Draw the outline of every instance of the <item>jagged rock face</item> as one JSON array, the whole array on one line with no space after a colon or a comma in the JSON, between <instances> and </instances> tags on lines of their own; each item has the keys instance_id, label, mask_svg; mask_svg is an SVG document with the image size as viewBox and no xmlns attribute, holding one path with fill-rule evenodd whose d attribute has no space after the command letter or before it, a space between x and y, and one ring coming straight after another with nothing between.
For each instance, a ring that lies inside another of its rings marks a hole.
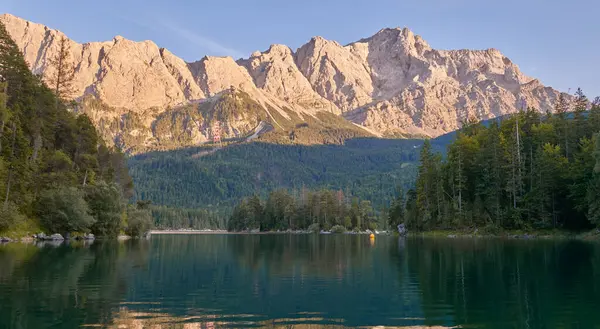
<instances>
[{"instance_id":1,"label":"jagged rock face","mask_svg":"<svg viewBox=\"0 0 600 329\"><path fill-rule=\"evenodd\" d=\"M283 45L272 45L265 53L255 52L249 59L237 61L238 63L246 68L251 75L257 87L285 102L300 106L310 111L316 110L317 111L324 110L330 112L339 114L340 110L313 90L311 85L304 75L300 72L294 61L294 55L288 47Z\"/></svg>"},{"instance_id":2,"label":"jagged rock face","mask_svg":"<svg viewBox=\"0 0 600 329\"><path fill-rule=\"evenodd\" d=\"M228 89L232 86L246 92L253 92L256 88L253 83L251 77L245 69L237 65L231 57L206 57L199 61L188 64L191 72L195 78L196 83L200 86L206 95L213 96L224 90Z\"/></svg>"},{"instance_id":3,"label":"jagged rock face","mask_svg":"<svg viewBox=\"0 0 600 329\"><path fill-rule=\"evenodd\" d=\"M310 42L298 49L295 60L299 69L307 78L316 92L335 103L342 111L348 111L368 103L372 101L373 85L370 67L359 57L349 49L343 47L337 43L316 36Z\"/></svg>"},{"instance_id":4,"label":"jagged rock face","mask_svg":"<svg viewBox=\"0 0 600 329\"><path fill-rule=\"evenodd\" d=\"M81 45L69 40L71 48L71 58L76 69L75 81L73 85L76 98L88 94L93 94L110 106L121 109L145 109L153 107L164 107L184 103L186 99L185 92L180 87L176 77L172 75L167 65L163 60L159 48L152 41L134 42L117 36L110 42L89 43ZM28 22L10 15L4 15L0 18L23 52L26 60L35 73L46 75L55 68L48 66L48 61L58 50L58 40L65 35L41 25Z\"/></svg>"},{"instance_id":5,"label":"jagged rock face","mask_svg":"<svg viewBox=\"0 0 600 329\"><path fill-rule=\"evenodd\" d=\"M421 135L434 137L459 128L462 121L472 117L483 120L515 112L522 106L522 99L529 105L542 111L551 110L559 92L543 86L536 80L525 76L517 66L495 49L481 51L465 50L448 51L432 49L424 40L407 29L383 29L372 37L343 47L338 44L318 38L312 40L298 51L297 60L302 72L307 75L315 90L345 110L344 117L385 135Z\"/></svg>"},{"instance_id":6,"label":"jagged rock face","mask_svg":"<svg viewBox=\"0 0 600 329\"><path fill-rule=\"evenodd\" d=\"M196 80L185 61L174 55L166 49L162 48L160 51L163 61L170 73L176 80L183 93L186 100L195 100L202 99L206 97L205 93L196 82Z\"/></svg>"},{"instance_id":7,"label":"jagged rock face","mask_svg":"<svg viewBox=\"0 0 600 329\"><path fill-rule=\"evenodd\" d=\"M221 104L223 95L242 93L251 101L239 103L225 101L227 106L260 107L260 111L243 108L233 111L239 114L222 119L228 136L239 137L251 133L264 119L287 135L300 122L311 122L323 129L332 125L319 123L321 111L342 116L337 123L346 127L345 119L365 128L360 134L401 137L418 135L434 137L457 129L464 120L472 118L483 120L515 112L525 104L541 111L551 110L559 92L522 73L517 66L497 50L436 50L408 29L382 29L373 36L345 46L319 37L313 38L295 52L283 45L274 45L264 52L255 52L249 58L236 61L229 57L206 57L199 61L188 63L149 41L135 42L116 36L113 41L79 44L70 40L72 61L76 67L75 95L81 102L81 110L89 114L107 139L131 149L147 149L196 145L210 139L206 124L200 126L194 122L206 122L201 107L207 104ZM54 70L48 63L58 50L58 39L64 36L61 32L6 14L0 19L23 52L28 63L35 73L46 74Z\"/></svg>"}]
</instances>

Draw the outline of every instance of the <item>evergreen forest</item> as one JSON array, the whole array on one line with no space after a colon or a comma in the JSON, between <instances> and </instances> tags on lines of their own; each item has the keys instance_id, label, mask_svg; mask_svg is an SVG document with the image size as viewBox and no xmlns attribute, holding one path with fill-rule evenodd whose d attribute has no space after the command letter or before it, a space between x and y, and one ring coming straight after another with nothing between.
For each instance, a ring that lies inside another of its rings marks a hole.
<instances>
[{"instance_id":1,"label":"evergreen forest","mask_svg":"<svg viewBox=\"0 0 600 329\"><path fill-rule=\"evenodd\" d=\"M371 202L367 200L361 200L356 197L346 197L342 190L335 191L329 190L316 191L314 192L303 189L294 194L284 190L277 190L270 193L267 199L263 201L257 196L247 198L234 208L233 213L228 222L228 231L243 231L248 230L271 231L304 230L314 231L325 230L339 233L352 229L356 231L373 230L379 227L383 227L386 223L379 223Z\"/></svg>"},{"instance_id":2,"label":"evergreen forest","mask_svg":"<svg viewBox=\"0 0 600 329\"><path fill-rule=\"evenodd\" d=\"M384 212L395 198L398 186L406 190L414 184L422 140L392 140L368 138L346 140L345 145L284 145L256 142L241 144L227 147L216 152L210 152L210 147L201 147L162 152L153 152L132 156L128 161L130 173L136 185L134 200L152 200L153 212L157 227L189 228L226 228L225 224L233 211L234 206L246 198L253 196L266 200L272 191L285 190L297 196L302 191L318 192L322 190L341 191L349 201L355 198L369 201L377 214ZM433 149L443 152L443 145L433 142Z\"/></svg>"},{"instance_id":3,"label":"evergreen forest","mask_svg":"<svg viewBox=\"0 0 600 329\"><path fill-rule=\"evenodd\" d=\"M469 123L457 134L455 140L447 147L446 158L435 152L430 142L426 142L420 152L420 162L415 186L405 195L399 196L390 209L390 223L405 222L411 230L422 231L440 229L483 229L492 233L504 229L555 229L584 230L600 225L600 127L600 100L589 101L579 88L572 103L562 97L558 99L554 113L541 114L533 109L524 110L517 114L484 125L480 123Z\"/></svg>"},{"instance_id":4,"label":"evergreen forest","mask_svg":"<svg viewBox=\"0 0 600 329\"><path fill-rule=\"evenodd\" d=\"M146 230L151 223L149 210L127 205L127 201L133 194L133 183L128 171L124 155L119 150L105 146L87 115L74 114L71 94L74 68L67 59L70 53L66 39L58 40L59 53L49 64L52 68L51 73L44 77L32 74L17 46L9 36L4 26L0 23L0 235L15 235L32 234L41 231L66 235L73 233L92 233L102 236L115 236L122 232L137 235Z\"/></svg>"}]
</instances>

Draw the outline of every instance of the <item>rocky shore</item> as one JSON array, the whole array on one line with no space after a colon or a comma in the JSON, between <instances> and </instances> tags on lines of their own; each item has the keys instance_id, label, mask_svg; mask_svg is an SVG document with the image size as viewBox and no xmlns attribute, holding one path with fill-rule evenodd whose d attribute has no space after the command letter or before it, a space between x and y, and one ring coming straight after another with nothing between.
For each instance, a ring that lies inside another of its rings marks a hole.
<instances>
[{"instance_id":1,"label":"rocky shore","mask_svg":"<svg viewBox=\"0 0 600 329\"><path fill-rule=\"evenodd\" d=\"M60 234L56 233L49 235L42 233L36 233L38 234L29 235L17 238L13 237L0 236L0 244L21 242L22 243L49 243L59 245L64 242L77 241L82 241L88 243L95 241L98 238L93 234L68 234L64 236ZM122 241L131 239L133 237L126 235L119 235L116 240ZM147 233L144 237L149 237L151 233Z\"/></svg>"}]
</instances>

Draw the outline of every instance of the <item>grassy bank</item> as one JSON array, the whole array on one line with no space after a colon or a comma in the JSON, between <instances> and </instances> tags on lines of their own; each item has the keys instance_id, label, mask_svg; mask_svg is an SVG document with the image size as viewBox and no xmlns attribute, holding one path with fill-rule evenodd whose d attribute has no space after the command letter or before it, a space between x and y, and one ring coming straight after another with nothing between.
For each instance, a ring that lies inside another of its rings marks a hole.
<instances>
[{"instance_id":1,"label":"grassy bank","mask_svg":"<svg viewBox=\"0 0 600 329\"><path fill-rule=\"evenodd\" d=\"M9 238L13 240L20 240L24 238L31 238L33 234L39 233L43 231L40 226L37 220L27 219L26 221L20 222L16 225L15 225L4 231L0 231L0 237L5 237Z\"/></svg>"}]
</instances>

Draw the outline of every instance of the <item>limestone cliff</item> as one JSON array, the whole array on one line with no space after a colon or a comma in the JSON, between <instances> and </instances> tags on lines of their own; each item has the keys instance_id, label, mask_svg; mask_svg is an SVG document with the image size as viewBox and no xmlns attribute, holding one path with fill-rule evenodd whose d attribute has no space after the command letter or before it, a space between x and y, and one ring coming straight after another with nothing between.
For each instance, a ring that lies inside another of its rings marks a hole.
<instances>
[{"instance_id":1,"label":"limestone cliff","mask_svg":"<svg viewBox=\"0 0 600 329\"><path fill-rule=\"evenodd\" d=\"M483 120L515 112L525 104L541 111L551 110L559 92L522 73L514 63L497 50L437 50L407 28L381 29L373 36L344 46L317 36L295 51L284 45L274 45L264 52L255 52L249 58L236 61L229 57L206 57L196 62L188 63L150 41L136 42L117 36L111 41L80 44L70 40L71 58L76 69L73 95L79 102L78 110L88 113L99 128L104 138L133 152L196 145L211 140L211 125L222 125L225 138L242 138L253 133L261 123L267 123L280 133L274 140L280 141L293 136L311 136L305 140L311 143L338 141L332 132L343 131L340 136L437 136L459 128L461 123L468 118ZM46 75L55 69L48 64L58 50L57 42L65 34L5 13L0 19L22 51L33 72ZM306 127L316 130L307 134ZM220 112L232 115L211 115Z\"/></svg>"}]
</instances>

